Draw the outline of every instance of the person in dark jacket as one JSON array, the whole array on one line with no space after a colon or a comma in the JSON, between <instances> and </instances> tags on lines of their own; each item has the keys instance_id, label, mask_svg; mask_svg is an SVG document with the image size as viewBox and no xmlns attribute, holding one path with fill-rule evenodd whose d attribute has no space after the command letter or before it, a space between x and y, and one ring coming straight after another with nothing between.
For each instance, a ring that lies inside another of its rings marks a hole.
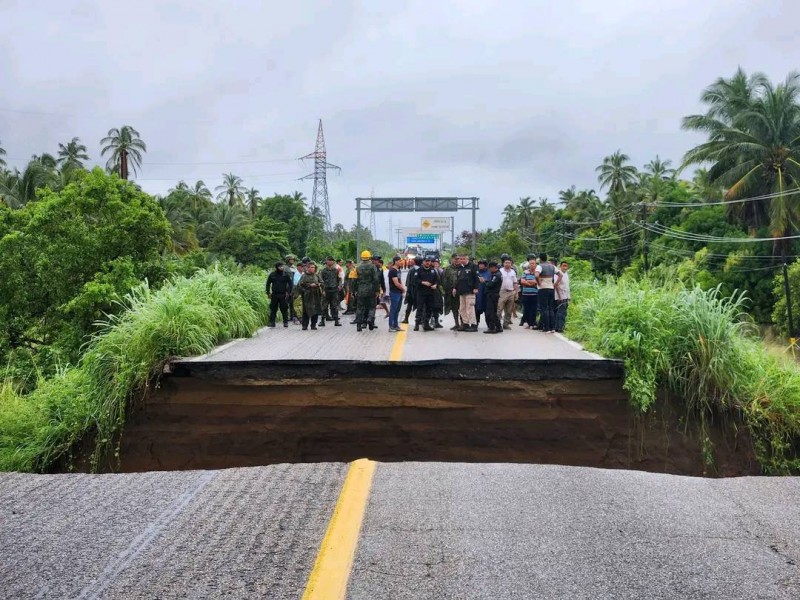
<instances>
[{"instance_id":1,"label":"person in dark jacket","mask_svg":"<svg viewBox=\"0 0 800 600\"><path fill-rule=\"evenodd\" d=\"M481 316L485 311L485 292L484 285L492 276L488 268L488 261L482 259L478 261L477 265L478 273L480 280L479 290L476 296L475 310L476 314L476 324L480 325Z\"/></svg>"},{"instance_id":2,"label":"person in dark jacket","mask_svg":"<svg viewBox=\"0 0 800 600\"><path fill-rule=\"evenodd\" d=\"M421 266L423 261L421 257L415 257L409 268L405 281L406 293L404 301L407 305L404 320L401 322L408 325L411 312L416 308L416 292L417 290L415 277L418 270Z\"/></svg>"},{"instance_id":3,"label":"person in dark jacket","mask_svg":"<svg viewBox=\"0 0 800 600\"><path fill-rule=\"evenodd\" d=\"M415 277L417 310L414 331L418 331L421 324L426 332L435 329L430 324L430 320L434 314L435 308L435 297L440 283L438 272L432 268L432 257L426 256L423 261L422 267L418 269Z\"/></svg>"},{"instance_id":4,"label":"person in dark jacket","mask_svg":"<svg viewBox=\"0 0 800 600\"><path fill-rule=\"evenodd\" d=\"M268 275L266 282L266 292L267 296L270 300L270 312L268 322L268 327L275 327L275 322L278 310L280 310L283 320L284 327L288 327L288 322L290 317L289 304L292 298L293 279L292 274L285 271L283 262L279 261L275 265L275 270Z\"/></svg>"},{"instance_id":5,"label":"person in dark jacket","mask_svg":"<svg viewBox=\"0 0 800 600\"><path fill-rule=\"evenodd\" d=\"M500 292L503 281L502 275L499 271L497 261L490 261L488 265L491 278L484 283L485 301L485 312L487 324L487 330L483 333L494 334L503 332L503 328L497 313L497 307L499 302Z\"/></svg>"},{"instance_id":6,"label":"person in dark jacket","mask_svg":"<svg viewBox=\"0 0 800 600\"><path fill-rule=\"evenodd\" d=\"M456 331L473 332L477 332L477 320L475 309L476 295L479 291L480 281L476 265L470 261L467 254L463 254L459 256L459 266L456 272L456 278L452 295L459 300L459 309L460 325Z\"/></svg>"}]
</instances>

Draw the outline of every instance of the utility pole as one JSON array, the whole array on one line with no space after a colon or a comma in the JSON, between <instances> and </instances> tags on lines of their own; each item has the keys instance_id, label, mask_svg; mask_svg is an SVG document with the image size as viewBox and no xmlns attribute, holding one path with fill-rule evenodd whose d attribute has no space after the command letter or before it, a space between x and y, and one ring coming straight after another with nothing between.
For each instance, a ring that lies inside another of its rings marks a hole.
<instances>
[{"instance_id":1,"label":"utility pole","mask_svg":"<svg viewBox=\"0 0 800 600\"><path fill-rule=\"evenodd\" d=\"M647 235L646 223L647 217L647 208L644 202L642 202L641 207L642 242L642 254L643 266L645 274L649 271L648 258Z\"/></svg>"},{"instance_id":2,"label":"utility pole","mask_svg":"<svg viewBox=\"0 0 800 600\"><path fill-rule=\"evenodd\" d=\"M319 213L324 221L324 228L326 233L330 233L332 229L326 175L328 169L333 169L341 172L341 168L337 166L327 162L325 144L322 123L320 118L318 129L315 151L300 158L299 160L314 159L314 172L301 178L301 180L309 179L313 179L314 181L311 205L311 215Z\"/></svg>"}]
</instances>

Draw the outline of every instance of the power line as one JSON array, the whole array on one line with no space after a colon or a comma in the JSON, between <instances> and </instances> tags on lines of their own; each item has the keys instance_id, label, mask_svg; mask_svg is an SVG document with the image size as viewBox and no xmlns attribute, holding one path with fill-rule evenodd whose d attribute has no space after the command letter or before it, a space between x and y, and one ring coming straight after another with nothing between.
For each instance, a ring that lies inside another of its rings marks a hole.
<instances>
[{"instance_id":1,"label":"power line","mask_svg":"<svg viewBox=\"0 0 800 600\"><path fill-rule=\"evenodd\" d=\"M711 243L750 243L771 242L785 240L800 239L800 235L771 237L767 238L754 238L748 237L734 238L696 234L666 227L657 223L653 224L643 223L637 223L636 226L643 228L649 231L677 239L688 241L693 241Z\"/></svg>"},{"instance_id":2,"label":"power line","mask_svg":"<svg viewBox=\"0 0 800 600\"><path fill-rule=\"evenodd\" d=\"M700 208L710 206L726 205L758 201L772 199L786 195L793 194L800 191L800 187L796 187L782 192L775 192L758 196L751 197L734 200L729 200L713 202L672 203L670 202L645 202L639 203L639 206L656 207L677 207Z\"/></svg>"}]
</instances>

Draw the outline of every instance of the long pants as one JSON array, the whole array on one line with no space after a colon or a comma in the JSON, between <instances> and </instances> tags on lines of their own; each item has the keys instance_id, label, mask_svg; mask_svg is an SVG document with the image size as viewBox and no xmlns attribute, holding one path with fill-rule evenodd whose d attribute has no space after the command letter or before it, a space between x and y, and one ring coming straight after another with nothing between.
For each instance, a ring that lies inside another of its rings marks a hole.
<instances>
[{"instance_id":1,"label":"long pants","mask_svg":"<svg viewBox=\"0 0 800 600\"><path fill-rule=\"evenodd\" d=\"M294 304L295 298L295 296L291 296L288 300L290 314L290 318L293 320L298 318L298 315Z\"/></svg>"},{"instance_id":2,"label":"long pants","mask_svg":"<svg viewBox=\"0 0 800 600\"><path fill-rule=\"evenodd\" d=\"M396 291L390 291L390 298L389 328L399 328L399 314L402 304L403 296L402 292Z\"/></svg>"},{"instance_id":3,"label":"long pants","mask_svg":"<svg viewBox=\"0 0 800 600\"><path fill-rule=\"evenodd\" d=\"M374 322L376 305L375 299L375 295L361 295L357 298L356 315L356 320L357 324L364 325L368 324L370 322Z\"/></svg>"},{"instance_id":4,"label":"long pants","mask_svg":"<svg viewBox=\"0 0 800 600\"><path fill-rule=\"evenodd\" d=\"M284 323L288 322L290 316L288 304L286 295L282 294L275 294L271 298L270 305L269 323L274 324L276 319L277 311L280 310Z\"/></svg>"},{"instance_id":5,"label":"long pants","mask_svg":"<svg viewBox=\"0 0 800 600\"><path fill-rule=\"evenodd\" d=\"M535 328L536 322L536 317L538 301L538 294L523 294L521 296L521 302L523 310L522 323Z\"/></svg>"},{"instance_id":6,"label":"long pants","mask_svg":"<svg viewBox=\"0 0 800 600\"><path fill-rule=\"evenodd\" d=\"M459 314L462 325L477 325L477 316L475 310L475 302L476 298L474 293L470 293L468 294L463 294L459 296Z\"/></svg>"},{"instance_id":7,"label":"long pants","mask_svg":"<svg viewBox=\"0 0 800 600\"><path fill-rule=\"evenodd\" d=\"M435 299L433 293L418 293L416 297L417 306L416 315L416 325L422 325L423 323L427 326L430 319L434 316L435 310Z\"/></svg>"},{"instance_id":8,"label":"long pants","mask_svg":"<svg viewBox=\"0 0 800 600\"><path fill-rule=\"evenodd\" d=\"M500 293L496 311L498 319L502 317L503 325L510 325L512 321L512 317L515 307L515 292L512 290L501 290Z\"/></svg>"},{"instance_id":9,"label":"long pants","mask_svg":"<svg viewBox=\"0 0 800 600\"><path fill-rule=\"evenodd\" d=\"M542 316L541 326L541 330L547 332L555 330L554 301L554 289L540 288L538 293L539 299L539 303Z\"/></svg>"},{"instance_id":10,"label":"long pants","mask_svg":"<svg viewBox=\"0 0 800 600\"><path fill-rule=\"evenodd\" d=\"M415 306L415 299L412 299L407 303L405 313L405 322L409 321L410 315L413 310L414 310Z\"/></svg>"},{"instance_id":11,"label":"long pants","mask_svg":"<svg viewBox=\"0 0 800 600\"><path fill-rule=\"evenodd\" d=\"M556 306L555 317L556 323L555 327L556 331L560 332L564 331L565 324L569 302L569 299L557 301Z\"/></svg>"},{"instance_id":12,"label":"long pants","mask_svg":"<svg viewBox=\"0 0 800 600\"><path fill-rule=\"evenodd\" d=\"M316 326L318 321L319 315L315 314L310 316L303 311L301 323L303 328L308 328L309 322L314 326Z\"/></svg>"},{"instance_id":13,"label":"long pants","mask_svg":"<svg viewBox=\"0 0 800 600\"><path fill-rule=\"evenodd\" d=\"M487 328L489 331L498 330L502 331L502 327L499 316L499 296L497 295L487 294L485 298L486 306L486 312L485 312Z\"/></svg>"},{"instance_id":14,"label":"long pants","mask_svg":"<svg viewBox=\"0 0 800 600\"><path fill-rule=\"evenodd\" d=\"M460 312L460 300L458 296L452 296L451 292L447 292L444 298L443 303L443 308L447 306L453 315L455 323L458 324L459 320Z\"/></svg>"},{"instance_id":15,"label":"long pants","mask_svg":"<svg viewBox=\"0 0 800 600\"><path fill-rule=\"evenodd\" d=\"M339 321L339 293L338 289L335 288L331 289L326 289L324 294L323 303L323 315L328 314L335 321Z\"/></svg>"}]
</instances>

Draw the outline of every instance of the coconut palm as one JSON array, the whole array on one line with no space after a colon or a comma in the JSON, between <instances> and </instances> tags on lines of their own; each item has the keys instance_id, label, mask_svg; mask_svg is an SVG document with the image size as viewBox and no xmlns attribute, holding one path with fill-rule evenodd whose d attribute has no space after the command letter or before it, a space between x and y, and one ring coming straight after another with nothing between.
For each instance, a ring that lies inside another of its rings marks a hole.
<instances>
[{"instance_id":1,"label":"coconut palm","mask_svg":"<svg viewBox=\"0 0 800 600\"><path fill-rule=\"evenodd\" d=\"M752 85L731 98L712 95L715 100L705 115L694 115L683 120L683 128L706 132L710 140L688 151L684 158L684 165L711 163L708 173L709 183L727 188L725 198L732 200L768 194L777 194L772 199L734 204L736 215L752 228L768 222L773 236L787 236L800 220L800 210L796 207L800 196L796 191L800 185L800 73L790 73L784 82L775 86L759 74L747 79L741 69L728 83L728 87L744 88L741 79ZM712 88L722 85L718 81Z\"/></svg>"},{"instance_id":2,"label":"coconut palm","mask_svg":"<svg viewBox=\"0 0 800 600\"><path fill-rule=\"evenodd\" d=\"M139 132L127 125L122 127L110 129L107 136L101 140L101 144L105 144L101 152L101 156L110 155L106 165L107 171L117 173L121 179L128 180L129 170L129 165L132 167L134 174L138 174L137 167L141 167L142 153L146 151L146 144L140 137Z\"/></svg>"},{"instance_id":3,"label":"coconut palm","mask_svg":"<svg viewBox=\"0 0 800 600\"><path fill-rule=\"evenodd\" d=\"M258 210L261 199L258 192L255 188L251 188L245 192L246 201L246 205L250 211L250 215L254 218Z\"/></svg>"},{"instance_id":4,"label":"coconut palm","mask_svg":"<svg viewBox=\"0 0 800 600\"><path fill-rule=\"evenodd\" d=\"M0 143L0 168L1 168L6 166L6 162L4 158L3 158L6 154L5 150Z\"/></svg>"},{"instance_id":5,"label":"coconut palm","mask_svg":"<svg viewBox=\"0 0 800 600\"><path fill-rule=\"evenodd\" d=\"M240 206L231 206L225 203L215 205L209 219L203 224L202 231L206 244L219 235L227 231L241 227L247 222L247 216Z\"/></svg>"},{"instance_id":6,"label":"coconut palm","mask_svg":"<svg viewBox=\"0 0 800 600\"><path fill-rule=\"evenodd\" d=\"M619 194L623 194L627 191L628 187L635 183L637 178L637 171L634 166L625 164L630 160L630 157L618 150L611 155L604 158L602 164L594 169L598 174L598 181L601 185L601 189L608 188L609 195Z\"/></svg>"},{"instance_id":7,"label":"coconut palm","mask_svg":"<svg viewBox=\"0 0 800 600\"><path fill-rule=\"evenodd\" d=\"M0 196L5 204L13 208L18 208L36 199L36 189L48 186L53 186L58 181L57 172L54 167L55 161L52 156L46 154L41 156L34 156L22 172L17 169L6 173L0 188Z\"/></svg>"},{"instance_id":8,"label":"coconut palm","mask_svg":"<svg viewBox=\"0 0 800 600\"><path fill-rule=\"evenodd\" d=\"M667 180L673 178L676 172L675 169L670 168L672 161L668 159L666 160L661 160L657 154L655 158L644 166L644 172L651 177L663 180Z\"/></svg>"},{"instance_id":9,"label":"coconut palm","mask_svg":"<svg viewBox=\"0 0 800 600\"><path fill-rule=\"evenodd\" d=\"M530 231L533 228L537 209L530 197L521 198L516 208L516 224L526 232Z\"/></svg>"},{"instance_id":10,"label":"coconut palm","mask_svg":"<svg viewBox=\"0 0 800 600\"><path fill-rule=\"evenodd\" d=\"M215 188L218 193L217 200L227 200L228 206L239 206L242 204L243 188L243 180L232 173L223 174L223 183Z\"/></svg>"},{"instance_id":11,"label":"coconut palm","mask_svg":"<svg viewBox=\"0 0 800 600\"><path fill-rule=\"evenodd\" d=\"M501 229L506 230L512 229L516 227L518 214L518 206L511 204L507 204L503 210L503 221L501 225Z\"/></svg>"},{"instance_id":12,"label":"coconut palm","mask_svg":"<svg viewBox=\"0 0 800 600\"><path fill-rule=\"evenodd\" d=\"M56 162L61 168L66 170L78 168L83 168L83 161L90 160L86 153L87 149L80 141L78 137L73 137L71 141L66 144L59 143L58 158Z\"/></svg>"}]
</instances>

